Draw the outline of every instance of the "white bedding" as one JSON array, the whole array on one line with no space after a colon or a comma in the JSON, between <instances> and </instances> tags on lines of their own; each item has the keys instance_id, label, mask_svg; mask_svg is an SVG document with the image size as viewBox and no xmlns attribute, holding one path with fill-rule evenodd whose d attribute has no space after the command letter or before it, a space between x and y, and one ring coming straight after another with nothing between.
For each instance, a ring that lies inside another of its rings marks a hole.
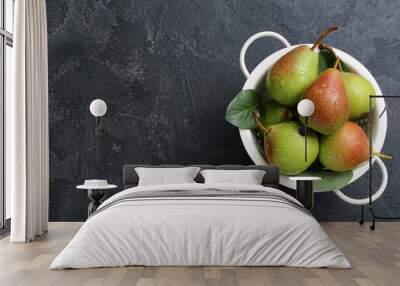
<instances>
[{"instance_id":1,"label":"white bedding","mask_svg":"<svg viewBox=\"0 0 400 286\"><path fill-rule=\"evenodd\" d=\"M254 198L237 198L233 197L219 198L210 197L158 198L123 201L113 204L117 200L134 192L176 190L197 190L214 189L232 191L247 190L260 190L279 195L296 202L293 198L276 189L251 185L223 184L192 184L135 187L119 193L105 201L99 208L103 210L88 219L68 245L51 264L50 269L104 267L135 265L156 266L203 266L207 265L222 266L283 266L349 268L350 264L313 217L288 204Z\"/></svg>"}]
</instances>

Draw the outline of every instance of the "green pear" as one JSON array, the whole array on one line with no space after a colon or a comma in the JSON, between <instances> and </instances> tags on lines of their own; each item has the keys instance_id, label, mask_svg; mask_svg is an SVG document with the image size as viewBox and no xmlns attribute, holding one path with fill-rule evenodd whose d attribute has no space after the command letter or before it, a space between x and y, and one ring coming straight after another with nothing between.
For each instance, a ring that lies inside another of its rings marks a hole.
<instances>
[{"instance_id":1,"label":"green pear","mask_svg":"<svg viewBox=\"0 0 400 286\"><path fill-rule=\"evenodd\" d=\"M323 72L305 92L303 98L311 100L314 103L315 109L314 113L308 118L308 126L312 129L325 135L331 134L342 127L348 120L350 110L348 100L345 92L344 85L340 72L334 68L329 68ZM300 119L303 123L304 119L301 116Z\"/></svg>"},{"instance_id":2,"label":"green pear","mask_svg":"<svg viewBox=\"0 0 400 286\"><path fill-rule=\"evenodd\" d=\"M283 105L292 106L296 105L303 93L305 89L309 87L318 76L318 68L319 58L318 54L305 45L301 45L293 49L279 59L272 67L268 73L266 79L266 86L268 94L275 100Z\"/></svg>"},{"instance_id":3,"label":"green pear","mask_svg":"<svg viewBox=\"0 0 400 286\"><path fill-rule=\"evenodd\" d=\"M290 121L293 117L293 111L288 107L280 104L273 100L269 99L265 103L262 110L260 120L262 124L266 127L275 124L286 121ZM258 127L257 126L256 131L257 136L262 143L264 138L264 134L263 130Z\"/></svg>"},{"instance_id":4,"label":"green pear","mask_svg":"<svg viewBox=\"0 0 400 286\"><path fill-rule=\"evenodd\" d=\"M264 105L263 107L263 111L261 113L261 117L260 119L262 123L265 127L282 122L291 120L293 116L293 112L292 111L289 107L282 105L277 102L273 100L267 100Z\"/></svg>"},{"instance_id":5,"label":"green pear","mask_svg":"<svg viewBox=\"0 0 400 286\"><path fill-rule=\"evenodd\" d=\"M375 95L376 92L371 84L368 80L361 76L353 73L347 72L343 72L341 73L346 93L350 107L350 119L357 119L369 113L369 95ZM375 98L372 98L371 106L373 110L375 106Z\"/></svg>"},{"instance_id":6,"label":"green pear","mask_svg":"<svg viewBox=\"0 0 400 286\"><path fill-rule=\"evenodd\" d=\"M301 45L291 50L280 58L272 67L267 74L266 79L266 88L268 93L273 99L282 104L288 106L295 106L300 99L303 93L314 81L318 77L319 67L319 54L313 50L322 43L322 41L329 33L338 29L337 27L329 27L323 32L311 48L306 45Z\"/></svg>"},{"instance_id":7,"label":"green pear","mask_svg":"<svg viewBox=\"0 0 400 286\"><path fill-rule=\"evenodd\" d=\"M323 136L320 141L320 148L319 159L322 165L331 171L342 172L347 171L352 169L369 158L369 140L363 129L354 122L348 121L343 127L332 134L327 136Z\"/></svg>"},{"instance_id":8,"label":"green pear","mask_svg":"<svg viewBox=\"0 0 400 286\"><path fill-rule=\"evenodd\" d=\"M301 125L299 122L292 121L275 124L268 127L264 127L259 120L256 113L256 120L260 127L264 132L264 152L267 161L278 166L282 174L287 175L293 175L305 171L315 160L318 156L319 150L319 142L318 137L315 132L309 130L307 137L307 160L305 160L305 136L302 136L299 132Z\"/></svg>"}]
</instances>

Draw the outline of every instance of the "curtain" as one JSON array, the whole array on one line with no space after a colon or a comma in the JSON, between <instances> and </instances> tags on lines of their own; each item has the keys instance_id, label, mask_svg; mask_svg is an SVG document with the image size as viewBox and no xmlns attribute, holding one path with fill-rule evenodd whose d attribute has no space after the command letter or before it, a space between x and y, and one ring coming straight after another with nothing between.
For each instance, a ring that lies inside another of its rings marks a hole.
<instances>
[{"instance_id":1,"label":"curtain","mask_svg":"<svg viewBox=\"0 0 400 286\"><path fill-rule=\"evenodd\" d=\"M10 138L6 138L6 168L10 168L10 176L6 178L11 188L11 231L10 242L26 242L30 241L46 232L48 228L48 191L49 187L48 152L48 82L47 37L46 5L45 0L19 0L15 2L14 43L14 55L15 63L13 75L13 93L10 98L6 98L6 106L11 107L6 110L6 133Z\"/></svg>"}]
</instances>

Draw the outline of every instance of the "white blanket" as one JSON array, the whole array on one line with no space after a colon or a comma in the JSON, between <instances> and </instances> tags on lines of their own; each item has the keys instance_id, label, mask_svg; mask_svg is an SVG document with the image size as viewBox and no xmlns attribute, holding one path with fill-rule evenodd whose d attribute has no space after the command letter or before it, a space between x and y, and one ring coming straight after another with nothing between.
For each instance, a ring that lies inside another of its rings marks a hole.
<instances>
[{"instance_id":1,"label":"white blanket","mask_svg":"<svg viewBox=\"0 0 400 286\"><path fill-rule=\"evenodd\" d=\"M224 184L180 184L174 185L135 187L116 194L104 202L98 209L104 209L88 219L68 245L51 264L50 269L104 267L135 265L156 266L211 266L283 266L349 268L350 264L312 216L289 204L260 198L211 197L157 198L133 200L118 200L134 192L177 190L196 190L204 192L208 189L214 189L230 191L249 190L261 190L281 196L298 203L295 199L276 189L259 186Z\"/></svg>"}]
</instances>

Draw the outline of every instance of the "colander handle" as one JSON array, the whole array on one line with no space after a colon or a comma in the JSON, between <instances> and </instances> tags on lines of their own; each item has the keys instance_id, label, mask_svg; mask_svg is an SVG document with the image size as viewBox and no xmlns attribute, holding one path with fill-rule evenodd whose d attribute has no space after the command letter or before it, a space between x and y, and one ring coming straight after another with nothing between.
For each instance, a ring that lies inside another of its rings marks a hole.
<instances>
[{"instance_id":1,"label":"colander handle","mask_svg":"<svg viewBox=\"0 0 400 286\"><path fill-rule=\"evenodd\" d=\"M385 192L388 181L388 173L386 168L383 162L380 158L375 156L376 160L377 163L381 170L382 176L382 180L380 185L378 189L372 196L371 201L373 202L376 200ZM343 193L339 190L334 190L334 193L341 199L346 202L350 204L357 205L364 205L369 204L369 197L362 199L355 199L348 196Z\"/></svg>"},{"instance_id":2,"label":"colander handle","mask_svg":"<svg viewBox=\"0 0 400 286\"><path fill-rule=\"evenodd\" d=\"M264 31L266 32L261 32L257 33L252 36L246 41L242 47L240 54L240 66L242 71L246 78L249 77L250 74L246 66L245 59L245 57L247 50L252 43L256 40L263 37L271 37L276 39L280 41L285 47L289 47L291 46L289 42L281 35L277 33L268 31Z\"/></svg>"}]
</instances>

